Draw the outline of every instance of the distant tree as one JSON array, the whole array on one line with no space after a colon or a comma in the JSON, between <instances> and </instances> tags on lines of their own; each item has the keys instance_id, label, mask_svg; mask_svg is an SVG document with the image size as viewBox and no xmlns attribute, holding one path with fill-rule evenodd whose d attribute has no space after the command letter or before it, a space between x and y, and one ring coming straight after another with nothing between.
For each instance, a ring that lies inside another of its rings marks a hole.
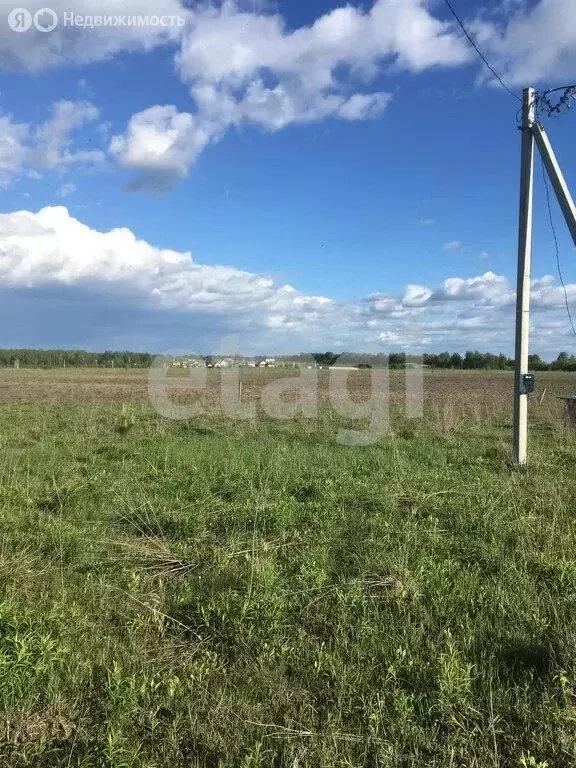
<instances>
[{"instance_id":1,"label":"distant tree","mask_svg":"<svg viewBox=\"0 0 576 768\"><path fill-rule=\"evenodd\" d=\"M544 371L550 369L550 365L544 361L536 354L532 354L528 356L528 366L531 371Z\"/></svg>"},{"instance_id":2,"label":"distant tree","mask_svg":"<svg viewBox=\"0 0 576 768\"><path fill-rule=\"evenodd\" d=\"M406 364L406 357L405 353L391 353L389 356L389 364L390 368L405 368Z\"/></svg>"},{"instance_id":3,"label":"distant tree","mask_svg":"<svg viewBox=\"0 0 576 768\"><path fill-rule=\"evenodd\" d=\"M313 353L313 357L317 364L322 367L328 367L333 366L338 359L340 355L332 352L327 352L323 353Z\"/></svg>"},{"instance_id":4,"label":"distant tree","mask_svg":"<svg viewBox=\"0 0 576 768\"><path fill-rule=\"evenodd\" d=\"M450 356L449 352L443 352L438 355L438 367L443 369L450 368Z\"/></svg>"},{"instance_id":5,"label":"distant tree","mask_svg":"<svg viewBox=\"0 0 576 768\"><path fill-rule=\"evenodd\" d=\"M462 368L463 363L463 359L461 355L458 353L454 353L451 355L450 362L450 367L453 368L458 368L458 369Z\"/></svg>"},{"instance_id":6,"label":"distant tree","mask_svg":"<svg viewBox=\"0 0 576 768\"><path fill-rule=\"evenodd\" d=\"M570 355L566 352L561 352L555 361L553 361L550 367L552 370L571 371L576 371L576 359L574 355Z\"/></svg>"}]
</instances>

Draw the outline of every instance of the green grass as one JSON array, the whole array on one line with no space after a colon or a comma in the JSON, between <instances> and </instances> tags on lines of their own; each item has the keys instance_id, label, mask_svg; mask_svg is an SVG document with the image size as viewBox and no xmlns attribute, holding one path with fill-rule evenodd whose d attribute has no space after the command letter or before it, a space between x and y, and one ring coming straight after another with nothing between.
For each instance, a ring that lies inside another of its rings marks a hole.
<instances>
[{"instance_id":1,"label":"green grass","mask_svg":"<svg viewBox=\"0 0 576 768\"><path fill-rule=\"evenodd\" d=\"M191 423L165 422L142 407L3 406L0 413L0 766L6 767L209 768L411 766L575 766L576 758L576 530L573 438L545 420L533 429L531 468L514 472L509 465L509 414L482 416L435 407L420 421L393 420L391 432L371 447L351 448L336 444L332 421L232 422L214 417Z\"/></svg>"}]
</instances>

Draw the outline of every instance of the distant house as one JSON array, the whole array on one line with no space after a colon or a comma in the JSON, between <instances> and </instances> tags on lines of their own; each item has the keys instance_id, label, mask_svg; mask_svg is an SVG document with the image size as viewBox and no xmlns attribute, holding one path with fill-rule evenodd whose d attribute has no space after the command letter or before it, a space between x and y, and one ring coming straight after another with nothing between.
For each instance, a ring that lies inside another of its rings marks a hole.
<instances>
[{"instance_id":1,"label":"distant house","mask_svg":"<svg viewBox=\"0 0 576 768\"><path fill-rule=\"evenodd\" d=\"M271 368L275 367L276 362L275 358L258 358L255 363L255 367L264 368Z\"/></svg>"},{"instance_id":2,"label":"distant house","mask_svg":"<svg viewBox=\"0 0 576 768\"><path fill-rule=\"evenodd\" d=\"M174 358L172 361L172 367L176 367L185 369L199 367L202 363L202 359L195 357L188 358Z\"/></svg>"}]
</instances>

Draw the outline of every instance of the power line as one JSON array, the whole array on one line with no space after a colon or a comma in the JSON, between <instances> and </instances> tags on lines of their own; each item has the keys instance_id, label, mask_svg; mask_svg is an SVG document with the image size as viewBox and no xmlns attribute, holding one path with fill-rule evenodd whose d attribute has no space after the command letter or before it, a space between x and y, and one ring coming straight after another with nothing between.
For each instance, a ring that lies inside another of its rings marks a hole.
<instances>
[{"instance_id":1,"label":"power line","mask_svg":"<svg viewBox=\"0 0 576 768\"><path fill-rule=\"evenodd\" d=\"M449 0L444 0L449 9L461 28L466 37L475 50L494 77L506 91L518 101L522 101L522 99L507 86L499 75L490 64L469 33Z\"/></svg>"},{"instance_id":2,"label":"power line","mask_svg":"<svg viewBox=\"0 0 576 768\"><path fill-rule=\"evenodd\" d=\"M542 160L542 172L546 190L546 195L549 218L555 245L556 260L558 273L563 290L566 309L572 330L576 337L576 328L572 316L569 303L567 290L563 276L561 267L560 258L558 239L553 219L550 196L550 192L548 180L543 159Z\"/></svg>"}]
</instances>

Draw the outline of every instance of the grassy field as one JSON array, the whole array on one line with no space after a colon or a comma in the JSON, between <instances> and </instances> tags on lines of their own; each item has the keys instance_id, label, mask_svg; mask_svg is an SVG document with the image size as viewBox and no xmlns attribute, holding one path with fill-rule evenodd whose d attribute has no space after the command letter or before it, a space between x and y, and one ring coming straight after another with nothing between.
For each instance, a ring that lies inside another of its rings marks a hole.
<instances>
[{"instance_id":1,"label":"grassy field","mask_svg":"<svg viewBox=\"0 0 576 768\"><path fill-rule=\"evenodd\" d=\"M531 405L531 464L525 472L510 467L511 374L426 373L424 418L410 421L403 416L403 374L392 375L393 414L389 431L375 444L361 448L341 446L333 439L338 421L325 405L316 419L230 421L214 411L193 422L163 420L146 405L146 374L130 371L19 371L0 371L0 766L112 768L401 768L573 767L576 763L576 438L564 428L560 396L576 390L574 374L541 374ZM245 371L244 397L252 398L274 372Z\"/></svg>"}]
</instances>

